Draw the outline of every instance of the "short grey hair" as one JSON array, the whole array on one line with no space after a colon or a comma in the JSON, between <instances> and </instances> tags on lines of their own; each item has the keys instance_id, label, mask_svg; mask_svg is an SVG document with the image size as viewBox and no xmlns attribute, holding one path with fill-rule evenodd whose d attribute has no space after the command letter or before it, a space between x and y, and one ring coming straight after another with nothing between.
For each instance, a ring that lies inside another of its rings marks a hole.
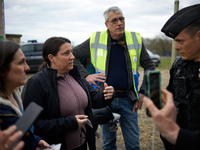
<instances>
[{"instance_id":1,"label":"short grey hair","mask_svg":"<svg viewBox=\"0 0 200 150\"><path fill-rule=\"evenodd\" d=\"M118 13L122 13L123 16L123 14L120 8L116 6L112 6L114 7L109 7L103 14L103 15L105 19L106 22L108 19L108 13L111 12Z\"/></svg>"}]
</instances>

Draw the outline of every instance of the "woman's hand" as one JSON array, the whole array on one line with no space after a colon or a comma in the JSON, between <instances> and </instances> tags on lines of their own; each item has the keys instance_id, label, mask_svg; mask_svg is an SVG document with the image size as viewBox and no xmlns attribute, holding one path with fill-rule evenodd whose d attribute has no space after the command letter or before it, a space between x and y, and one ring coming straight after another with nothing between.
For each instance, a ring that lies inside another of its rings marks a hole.
<instances>
[{"instance_id":1,"label":"woman's hand","mask_svg":"<svg viewBox=\"0 0 200 150\"><path fill-rule=\"evenodd\" d=\"M0 150L6 150L11 149L12 145L21 137L23 133L20 131L16 132L16 128L17 130L16 126L10 126L9 128L3 131L0 131ZM22 141L21 141L12 149L15 150L22 150L23 146L24 146L24 142Z\"/></svg>"},{"instance_id":2,"label":"woman's hand","mask_svg":"<svg viewBox=\"0 0 200 150\"><path fill-rule=\"evenodd\" d=\"M108 86L107 83L104 83L104 88L105 88L103 92L104 94L105 100L110 99L113 97L114 89L112 86Z\"/></svg>"},{"instance_id":3,"label":"woman's hand","mask_svg":"<svg viewBox=\"0 0 200 150\"><path fill-rule=\"evenodd\" d=\"M74 117L76 117L78 124L78 130L81 130L82 127L85 126L85 125L87 121L88 116L86 115L77 115Z\"/></svg>"},{"instance_id":4,"label":"woman's hand","mask_svg":"<svg viewBox=\"0 0 200 150\"><path fill-rule=\"evenodd\" d=\"M36 149L37 150L42 150L46 148L48 148L46 147L50 146L46 141L42 140L41 139L38 143L38 145ZM55 150L55 148L50 148L52 149L47 149L50 150ZM44 148L44 147L45 147L45 148Z\"/></svg>"}]
</instances>

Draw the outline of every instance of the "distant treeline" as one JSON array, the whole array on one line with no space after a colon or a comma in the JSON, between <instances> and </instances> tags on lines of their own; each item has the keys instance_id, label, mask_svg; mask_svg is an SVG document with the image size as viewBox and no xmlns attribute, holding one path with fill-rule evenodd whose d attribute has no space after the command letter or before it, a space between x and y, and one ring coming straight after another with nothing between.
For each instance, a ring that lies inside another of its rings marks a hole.
<instances>
[{"instance_id":1,"label":"distant treeline","mask_svg":"<svg viewBox=\"0 0 200 150\"><path fill-rule=\"evenodd\" d=\"M173 39L169 38L163 34L161 34L159 35L154 38L143 38L143 40L145 47L154 53L156 53L160 55L162 55L171 54L172 44L172 40Z\"/></svg>"}]
</instances>

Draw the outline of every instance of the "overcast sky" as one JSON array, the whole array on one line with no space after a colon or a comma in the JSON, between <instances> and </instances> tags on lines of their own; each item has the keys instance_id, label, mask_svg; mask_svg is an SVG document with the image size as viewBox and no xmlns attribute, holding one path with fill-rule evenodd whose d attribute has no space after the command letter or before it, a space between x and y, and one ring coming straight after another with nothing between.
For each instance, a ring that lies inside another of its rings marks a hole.
<instances>
[{"instance_id":1,"label":"overcast sky","mask_svg":"<svg viewBox=\"0 0 200 150\"><path fill-rule=\"evenodd\" d=\"M39 42L43 42L50 37L55 36L61 36L66 37L70 39L74 45L80 44L88 38L90 37L91 32L97 31L101 31L106 29L104 22L103 13L107 8L112 6L116 6L120 7L125 17L125 29L132 31L140 32L142 37L147 38L153 38L156 36L161 34L161 28L169 18L174 12L174 0L4 0L5 28L5 34L22 34L21 41L26 43L28 39L29 40L35 39ZM179 9L195 4L200 3L200 0L179 0Z\"/></svg>"}]
</instances>

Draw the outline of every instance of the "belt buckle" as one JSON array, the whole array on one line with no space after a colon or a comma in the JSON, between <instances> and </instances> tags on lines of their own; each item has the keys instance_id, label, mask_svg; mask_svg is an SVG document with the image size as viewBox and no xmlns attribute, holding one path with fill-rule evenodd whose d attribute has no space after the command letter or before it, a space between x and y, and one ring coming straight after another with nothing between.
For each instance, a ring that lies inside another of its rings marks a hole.
<instances>
[{"instance_id":1,"label":"belt buckle","mask_svg":"<svg viewBox=\"0 0 200 150\"><path fill-rule=\"evenodd\" d=\"M116 92L120 93L124 93L124 90L116 90Z\"/></svg>"}]
</instances>

